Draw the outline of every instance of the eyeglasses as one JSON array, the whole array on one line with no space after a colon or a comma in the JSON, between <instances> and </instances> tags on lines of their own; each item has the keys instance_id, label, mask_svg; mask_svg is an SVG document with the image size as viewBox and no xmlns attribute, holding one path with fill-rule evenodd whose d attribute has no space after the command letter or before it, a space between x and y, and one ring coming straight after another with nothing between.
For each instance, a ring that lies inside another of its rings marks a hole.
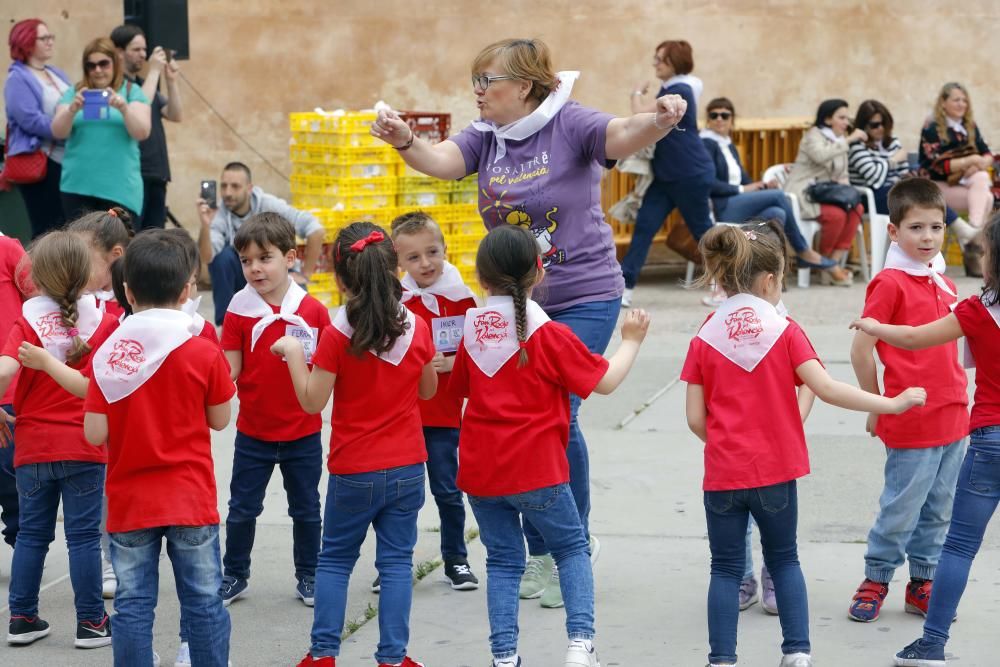
<instances>
[{"instance_id":1,"label":"eyeglasses","mask_svg":"<svg viewBox=\"0 0 1000 667\"><path fill-rule=\"evenodd\" d=\"M50 34L45 35L37 37L37 41L45 42L47 43L51 43L55 41L55 35L50 33Z\"/></svg>"},{"instance_id":2,"label":"eyeglasses","mask_svg":"<svg viewBox=\"0 0 1000 667\"><path fill-rule=\"evenodd\" d=\"M488 89L490 85L493 81L504 80L513 80L517 77L506 75L493 75L481 74L472 76L472 81L473 87L484 91Z\"/></svg>"},{"instance_id":3,"label":"eyeglasses","mask_svg":"<svg viewBox=\"0 0 1000 667\"><path fill-rule=\"evenodd\" d=\"M881 121L878 121L874 122L869 122L867 125L868 129L878 129L882 128L884 123Z\"/></svg>"},{"instance_id":4,"label":"eyeglasses","mask_svg":"<svg viewBox=\"0 0 1000 667\"><path fill-rule=\"evenodd\" d=\"M708 118L711 120L717 120L721 119L724 120L728 120L732 118L732 113L727 111L717 112L711 110L708 114Z\"/></svg>"},{"instance_id":5,"label":"eyeglasses","mask_svg":"<svg viewBox=\"0 0 1000 667\"><path fill-rule=\"evenodd\" d=\"M92 72L98 69L107 69L112 67L112 61L109 59L105 59L95 62L91 61L85 62L85 72Z\"/></svg>"}]
</instances>

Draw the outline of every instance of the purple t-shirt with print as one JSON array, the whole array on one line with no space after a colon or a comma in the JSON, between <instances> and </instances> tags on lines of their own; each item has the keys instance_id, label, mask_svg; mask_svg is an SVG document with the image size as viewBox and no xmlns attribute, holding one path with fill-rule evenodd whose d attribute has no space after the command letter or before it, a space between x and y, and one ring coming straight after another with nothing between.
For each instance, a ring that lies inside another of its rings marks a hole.
<instances>
[{"instance_id":1,"label":"purple t-shirt with print","mask_svg":"<svg viewBox=\"0 0 1000 667\"><path fill-rule=\"evenodd\" d=\"M601 207L600 183L605 159L606 128L613 115L586 108L571 100L542 129L523 141L506 140L506 156L494 162L498 144L493 133L476 130L471 125L448 139L458 145L464 157L467 175L478 172L479 208L487 230L503 224L520 224L531 230L539 243L547 276L534 293L533 298L551 314L580 303L615 299L622 295L624 283L610 227L605 221Z\"/></svg>"}]
</instances>

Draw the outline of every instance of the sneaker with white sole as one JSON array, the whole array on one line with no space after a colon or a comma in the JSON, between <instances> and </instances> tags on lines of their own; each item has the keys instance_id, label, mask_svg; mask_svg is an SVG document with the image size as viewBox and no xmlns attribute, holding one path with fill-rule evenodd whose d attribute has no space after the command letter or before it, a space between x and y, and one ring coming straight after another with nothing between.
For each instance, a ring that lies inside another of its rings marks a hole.
<instances>
[{"instance_id":1,"label":"sneaker with white sole","mask_svg":"<svg viewBox=\"0 0 1000 667\"><path fill-rule=\"evenodd\" d=\"M634 292L634 288L625 288L621 300L621 308L630 308L632 304L633 296Z\"/></svg>"},{"instance_id":2,"label":"sneaker with white sole","mask_svg":"<svg viewBox=\"0 0 1000 667\"><path fill-rule=\"evenodd\" d=\"M82 621L78 622L76 636L74 643L75 648L86 649L97 648L107 646L112 643L112 630L109 616L105 613L100 622Z\"/></svg>"},{"instance_id":3,"label":"sneaker with white sole","mask_svg":"<svg viewBox=\"0 0 1000 667\"><path fill-rule=\"evenodd\" d=\"M491 663L491 667L521 667L522 664L519 656L513 656L515 657L497 661L499 660L494 659Z\"/></svg>"},{"instance_id":4,"label":"sneaker with white sole","mask_svg":"<svg viewBox=\"0 0 1000 667\"><path fill-rule=\"evenodd\" d=\"M305 606L310 607L314 607L315 589L315 581L314 577L304 576L298 582L296 586L296 596L302 601Z\"/></svg>"},{"instance_id":5,"label":"sneaker with white sole","mask_svg":"<svg viewBox=\"0 0 1000 667\"><path fill-rule=\"evenodd\" d=\"M758 591L758 582L752 575L741 581L739 591L739 607L740 611L744 611L753 605L757 603L760 598Z\"/></svg>"},{"instance_id":6,"label":"sneaker with white sole","mask_svg":"<svg viewBox=\"0 0 1000 667\"><path fill-rule=\"evenodd\" d=\"M565 667L601 667L595 650L591 641L587 640L574 640L569 643L566 654L565 661Z\"/></svg>"},{"instance_id":7,"label":"sneaker with white sole","mask_svg":"<svg viewBox=\"0 0 1000 667\"><path fill-rule=\"evenodd\" d=\"M48 623L37 616L31 617L16 615L10 617L7 639L7 643L13 645L28 645L46 636L50 633L50 628Z\"/></svg>"},{"instance_id":8,"label":"sneaker with white sole","mask_svg":"<svg viewBox=\"0 0 1000 667\"><path fill-rule=\"evenodd\" d=\"M946 667L946 660L943 645L927 642L920 638L894 655L894 666L899 667Z\"/></svg>"},{"instance_id":9,"label":"sneaker with white sole","mask_svg":"<svg viewBox=\"0 0 1000 667\"><path fill-rule=\"evenodd\" d=\"M102 575L102 597L105 599L113 599L115 595L117 587L117 579L112 566L110 562L105 562Z\"/></svg>"},{"instance_id":10,"label":"sneaker with white sole","mask_svg":"<svg viewBox=\"0 0 1000 667\"><path fill-rule=\"evenodd\" d=\"M469 565L466 561L446 561L443 568L444 580L448 582L453 590L465 591L478 589L479 585L477 577L473 574Z\"/></svg>"},{"instance_id":11,"label":"sneaker with white sole","mask_svg":"<svg viewBox=\"0 0 1000 667\"><path fill-rule=\"evenodd\" d=\"M223 601L224 607L228 607L233 602L241 597L246 591L248 587L247 579L229 576L224 576L219 590L219 594Z\"/></svg>"},{"instance_id":12,"label":"sneaker with white sole","mask_svg":"<svg viewBox=\"0 0 1000 667\"><path fill-rule=\"evenodd\" d=\"M542 556L529 556L525 570L520 582L519 593L520 599L538 599L550 585L554 566L554 562L550 553Z\"/></svg>"},{"instance_id":13,"label":"sneaker with white sole","mask_svg":"<svg viewBox=\"0 0 1000 667\"><path fill-rule=\"evenodd\" d=\"M552 609L563 608L564 604L559 578L558 567L553 564L552 576L549 585L542 594L540 598L540 605L544 608Z\"/></svg>"},{"instance_id":14,"label":"sneaker with white sole","mask_svg":"<svg viewBox=\"0 0 1000 667\"><path fill-rule=\"evenodd\" d=\"M784 654L778 667L813 667L813 662L810 654L802 653Z\"/></svg>"},{"instance_id":15,"label":"sneaker with white sole","mask_svg":"<svg viewBox=\"0 0 1000 667\"><path fill-rule=\"evenodd\" d=\"M762 566L761 573L761 584L762 590L761 605L764 612L771 615L778 615L778 610L773 580L766 566Z\"/></svg>"},{"instance_id":16,"label":"sneaker with white sole","mask_svg":"<svg viewBox=\"0 0 1000 667\"><path fill-rule=\"evenodd\" d=\"M174 667L191 667L191 662L190 651L188 642L181 642L175 661Z\"/></svg>"},{"instance_id":17,"label":"sneaker with white sole","mask_svg":"<svg viewBox=\"0 0 1000 667\"><path fill-rule=\"evenodd\" d=\"M599 557L601 549L601 543L595 535L590 535L588 544L591 564L595 565Z\"/></svg>"}]
</instances>

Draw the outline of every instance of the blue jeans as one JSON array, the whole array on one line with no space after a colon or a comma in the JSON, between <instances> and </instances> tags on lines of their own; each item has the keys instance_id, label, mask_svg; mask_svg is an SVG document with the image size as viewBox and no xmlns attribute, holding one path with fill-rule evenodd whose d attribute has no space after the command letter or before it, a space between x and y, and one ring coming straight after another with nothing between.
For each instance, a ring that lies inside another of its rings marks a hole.
<instances>
[{"instance_id":1,"label":"blue jeans","mask_svg":"<svg viewBox=\"0 0 1000 667\"><path fill-rule=\"evenodd\" d=\"M622 269L626 287L634 288L646 259L654 236L662 227L666 218L675 208L679 208L685 222L696 242L712 225L709 198L713 176L706 180L698 179L690 181L666 182L654 179L647 190L637 215L629 248L622 262Z\"/></svg>"},{"instance_id":2,"label":"blue jeans","mask_svg":"<svg viewBox=\"0 0 1000 667\"><path fill-rule=\"evenodd\" d=\"M166 538L167 554L171 562L184 626L193 664L208 667L226 667L228 662L231 626L230 617L218 594L221 578L218 526L165 526L111 534L111 557L118 584L114 600L113 639L114 665L120 667L153 664L153 623L159 585L159 557L162 540Z\"/></svg>"},{"instance_id":3,"label":"blue jeans","mask_svg":"<svg viewBox=\"0 0 1000 667\"><path fill-rule=\"evenodd\" d=\"M318 486L323 468L321 436L319 432L289 442L269 442L256 439L237 431L226 530L226 547L223 562L225 575L245 579L250 577L251 551L254 543L256 520L263 510L263 502L267 487L275 466L280 469L288 503L288 513L293 522L293 559L296 579L314 578L321 537L321 518Z\"/></svg>"},{"instance_id":4,"label":"blue jeans","mask_svg":"<svg viewBox=\"0 0 1000 667\"><path fill-rule=\"evenodd\" d=\"M959 475L951 522L938 566L924 631L924 640L945 645L949 637L949 629L966 586L972 562L981 547L985 530L1000 501L1000 426L990 426L977 429L971 433L970 445Z\"/></svg>"},{"instance_id":5,"label":"blue jeans","mask_svg":"<svg viewBox=\"0 0 1000 667\"><path fill-rule=\"evenodd\" d=\"M621 308L621 299L581 303L564 310L549 314L552 320L567 325L592 353L604 354L614 331ZM569 436L566 453L569 465L570 485L585 532L589 542L590 485L589 480L589 458L586 442L578 422L578 413L582 400L577 395L570 395L570 413ZM524 518L524 532L530 554L536 556L543 555L550 552L539 532L532 526L529 517Z\"/></svg>"},{"instance_id":6,"label":"blue jeans","mask_svg":"<svg viewBox=\"0 0 1000 667\"><path fill-rule=\"evenodd\" d=\"M887 448L887 458L884 471L885 485L881 495L879 515L868 535L865 572L867 578L880 583L890 583L896 569L908 559L911 578L933 579L951 517L956 485L965 452L964 439L944 446L915 449Z\"/></svg>"},{"instance_id":7,"label":"blue jeans","mask_svg":"<svg viewBox=\"0 0 1000 667\"><path fill-rule=\"evenodd\" d=\"M798 253L806 250L808 246L798 227L789 199L782 190L758 190L735 195L722 199L725 203L721 210L716 211L716 218L727 222L742 223L754 218L765 219L775 219L782 225L786 236L794 251Z\"/></svg>"},{"instance_id":8,"label":"blue jeans","mask_svg":"<svg viewBox=\"0 0 1000 667\"><path fill-rule=\"evenodd\" d=\"M15 444L11 442L8 446L0 449L0 520L4 525L2 533L5 542L13 548L15 544L19 523L19 503L15 471L13 463L14 459ZM10 415L14 415L14 410L10 404L0 406ZM8 427L13 437L15 430L15 424L9 422Z\"/></svg>"},{"instance_id":9,"label":"blue jeans","mask_svg":"<svg viewBox=\"0 0 1000 667\"><path fill-rule=\"evenodd\" d=\"M797 484L793 481L765 487L728 491L706 491L704 495L711 559L711 577L708 595L709 663L736 662L737 628L739 613L739 586L744 575L745 545L748 517L753 516L760 530L764 561L773 579L783 637L782 652L786 654L799 652L810 653L807 593L797 554Z\"/></svg>"},{"instance_id":10,"label":"blue jeans","mask_svg":"<svg viewBox=\"0 0 1000 667\"><path fill-rule=\"evenodd\" d=\"M208 268L211 279L215 314L215 325L222 325L229 304L235 293L240 290L247 284L242 269L238 254L233 246L227 244L208 264Z\"/></svg>"},{"instance_id":11,"label":"blue jeans","mask_svg":"<svg viewBox=\"0 0 1000 667\"><path fill-rule=\"evenodd\" d=\"M487 598L491 648L494 658L500 660L512 657L517 653L519 588L526 560L519 519L522 515L541 531L559 570L559 580L566 611L566 628L569 639L592 639L594 635L594 585L587 540L568 483L519 494L495 497L468 496L480 530L480 538L487 551Z\"/></svg>"},{"instance_id":12,"label":"blue jeans","mask_svg":"<svg viewBox=\"0 0 1000 667\"><path fill-rule=\"evenodd\" d=\"M55 538L55 529L60 499L63 507L64 527L68 550L70 573L77 619L100 622L104 618L105 609L102 597L102 580L100 548L100 519L105 477L105 464L88 462L61 461L48 463L26 464L16 468L17 489L20 495L20 525L12 562L9 595L10 615L36 616L38 612L39 592L45 558L50 544Z\"/></svg>"},{"instance_id":13,"label":"blue jeans","mask_svg":"<svg viewBox=\"0 0 1000 667\"><path fill-rule=\"evenodd\" d=\"M413 550L417 537L417 515L425 500L425 473L422 463L397 468L349 475L329 475L323 530L323 545L316 573L315 603L310 652L314 658L338 655L345 619L349 579L370 526L374 527L376 539L376 567L381 578L381 589L378 616L380 638L375 658L378 663L398 664L404 659L409 638L409 618L412 599L412 571Z\"/></svg>"},{"instance_id":14,"label":"blue jeans","mask_svg":"<svg viewBox=\"0 0 1000 667\"><path fill-rule=\"evenodd\" d=\"M438 509L440 520L440 537L442 558L447 562L464 561L467 557L467 549L464 537L465 523L465 507L462 492L457 488L456 481L458 466L458 444L460 432L458 428L424 427L423 431L428 458L426 465L430 489Z\"/></svg>"}]
</instances>

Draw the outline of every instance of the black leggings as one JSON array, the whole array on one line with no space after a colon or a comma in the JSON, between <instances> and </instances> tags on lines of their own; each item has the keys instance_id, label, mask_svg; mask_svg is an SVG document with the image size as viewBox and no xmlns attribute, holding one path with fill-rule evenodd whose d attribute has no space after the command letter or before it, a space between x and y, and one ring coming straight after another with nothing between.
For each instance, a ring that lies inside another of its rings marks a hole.
<instances>
[{"instance_id":1,"label":"black leggings","mask_svg":"<svg viewBox=\"0 0 1000 667\"><path fill-rule=\"evenodd\" d=\"M114 207L120 207L126 210L129 214L132 220L136 220L136 213L119 203L106 199L80 194L62 192L60 193L64 215L66 220L70 222L87 213L95 211L106 211Z\"/></svg>"},{"instance_id":2,"label":"black leggings","mask_svg":"<svg viewBox=\"0 0 1000 667\"><path fill-rule=\"evenodd\" d=\"M25 204L32 231L32 238L36 238L51 230L61 228L65 222L64 212L60 202L60 192L61 164L49 158L47 162L47 171L44 179L36 183L16 186Z\"/></svg>"}]
</instances>

